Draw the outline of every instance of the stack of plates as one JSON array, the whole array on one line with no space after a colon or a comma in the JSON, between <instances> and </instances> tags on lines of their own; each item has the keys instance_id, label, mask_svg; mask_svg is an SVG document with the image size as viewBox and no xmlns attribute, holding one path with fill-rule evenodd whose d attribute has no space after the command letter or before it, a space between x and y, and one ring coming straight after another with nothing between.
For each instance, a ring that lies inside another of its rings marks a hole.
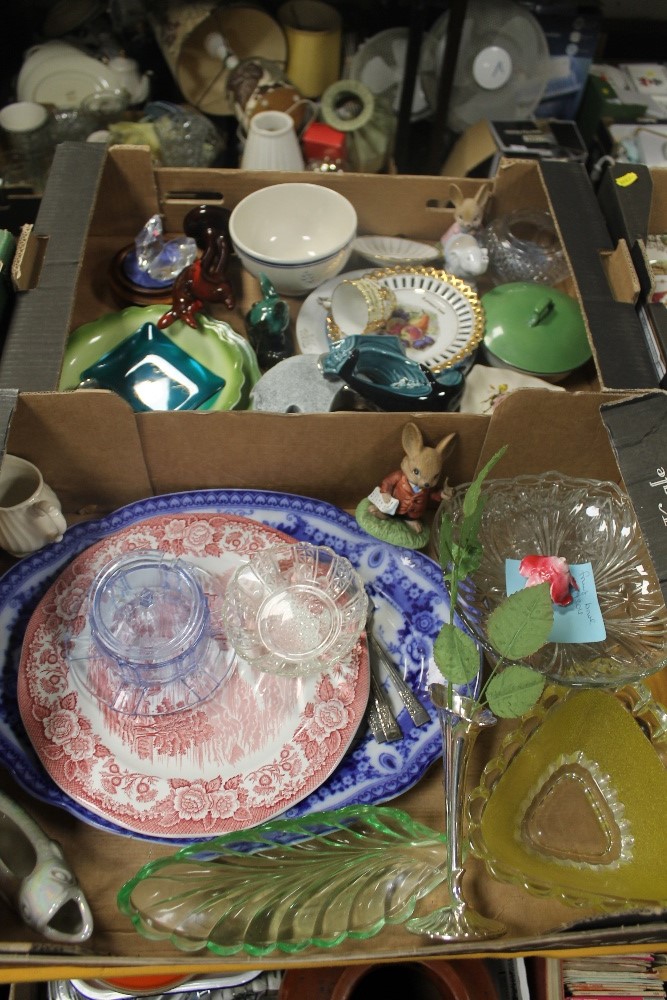
<instances>
[{"instance_id":1,"label":"stack of plates","mask_svg":"<svg viewBox=\"0 0 667 1000\"><path fill-rule=\"evenodd\" d=\"M0 581L0 639L5 667L0 675L0 757L27 791L102 829L171 843L205 838L255 825L277 815L293 817L359 803L378 803L392 798L415 784L442 751L437 719L417 729L392 691L404 736L391 744L377 744L362 724L369 687L368 651L363 638L337 670L310 679L270 677L239 661L234 677L227 680L209 701L175 715L139 719L107 709L73 681L61 639L78 626L72 610L99 567L120 551L143 546L175 553L225 580L248 551L290 538L328 545L354 563L377 607L376 628L397 665L424 702L428 684L439 676L431 652L442 621L449 619L448 603L439 567L426 556L371 539L350 515L324 502L288 494L207 490L152 498L126 506L103 519L72 526L62 540L19 562Z\"/></svg>"},{"instance_id":2,"label":"stack of plates","mask_svg":"<svg viewBox=\"0 0 667 1000\"><path fill-rule=\"evenodd\" d=\"M16 91L18 101L31 101L53 105L58 108L70 108L79 106L85 98L96 92L115 91L122 89L124 82L120 75L103 62L88 55L73 45L58 41L51 41L35 47L27 53L17 79Z\"/></svg>"}]
</instances>

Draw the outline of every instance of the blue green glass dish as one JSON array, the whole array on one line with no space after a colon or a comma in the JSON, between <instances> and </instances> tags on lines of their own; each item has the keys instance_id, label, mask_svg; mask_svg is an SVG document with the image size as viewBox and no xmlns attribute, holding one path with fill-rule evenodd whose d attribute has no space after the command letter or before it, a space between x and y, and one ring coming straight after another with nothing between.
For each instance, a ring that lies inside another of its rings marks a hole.
<instances>
[{"instance_id":1,"label":"blue green glass dish","mask_svg":"<svg viewBox=\"0 0 667 1000\"><path fill-rule=\"evenodd\" d=\"M129 337L81 372L81 382L93 382L96 386L113 391L125 399L138 412L195 409L224 388L225 380L211 371L184 351L152 323L147 322Z\"/></svg>"},{"instance_id":2,"label":"blue green glass dish","mask_svg":"<svg viewBox=\"0 0 667 1000\"><path fill-rule=\"evenodd\" d=\"M471 359L436 374L407 356L405 347L398 337L379 334L349 335L331 346L327 354L320 355L319 364L324 376L340 378L361 395L386 410L443 410L452 411L458 409L464 388L465 374L471 363Z\"/></svg>"},{"instance_id":3,"label":"blue green glass dish","mask_svg":"<svg viewBox=\"0 0 667 1000\"><path fill-rule=\"evenodd\" d=\"M255 353L250 344L227 323L200 312L197 316L197 328L193 329L180 320L172 324L164 335L184 352L223 380L224 388L210 396L198 407L198 411L219 411L248 409L250 405L250 393L261 374ZM147 306L131 306L119 311L108 313L75 329L70 334L66 345L58 389L63 392L79 387L82 372L94 366L101 358L131 336L145 323L157 324L166 307L160 303Z\"/></svg>"}]
</instances>

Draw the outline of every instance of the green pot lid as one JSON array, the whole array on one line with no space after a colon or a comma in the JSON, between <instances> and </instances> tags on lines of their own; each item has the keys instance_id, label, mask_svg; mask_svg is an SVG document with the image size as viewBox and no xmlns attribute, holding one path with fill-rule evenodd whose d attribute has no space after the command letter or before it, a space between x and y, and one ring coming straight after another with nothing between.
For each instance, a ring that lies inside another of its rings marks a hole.
<instances>
[{"instance_id":1,"label":"green pot lid","mask_svg":"<svg viewBox=\"0 0 667 1000\"><path fill-rule=\"evenodd\" d=\"M481 297L485 318L484 346L498 359L507 366L538 375L552 375L569 372L583 364L591 357L591 350L583 317L577 301L559 290L545 285L526 282L514 282L499 285Z\"/></svg>"}]
</instances>

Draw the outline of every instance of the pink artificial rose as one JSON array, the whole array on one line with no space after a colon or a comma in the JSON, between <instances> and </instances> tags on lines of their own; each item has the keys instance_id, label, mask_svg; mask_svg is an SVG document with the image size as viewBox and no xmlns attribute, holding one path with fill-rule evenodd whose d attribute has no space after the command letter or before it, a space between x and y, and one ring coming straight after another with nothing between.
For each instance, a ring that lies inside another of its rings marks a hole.
<instances>
[{"instance_id":1,"label":"pink artificial rose","mask_svg":"<svg viewBox=\"0 0 667 1000\"><path fill-rule=\"evenodd\" d=\"M569 565L563 557L530 555L522 559L519 568L520 574L527 578L526 587L533 586L546 582L550 583L550 594L553 603L562 606L567 606L572 603L571 589L578 590L578 585L569 570Z\"/></svg>"}]
</instances>

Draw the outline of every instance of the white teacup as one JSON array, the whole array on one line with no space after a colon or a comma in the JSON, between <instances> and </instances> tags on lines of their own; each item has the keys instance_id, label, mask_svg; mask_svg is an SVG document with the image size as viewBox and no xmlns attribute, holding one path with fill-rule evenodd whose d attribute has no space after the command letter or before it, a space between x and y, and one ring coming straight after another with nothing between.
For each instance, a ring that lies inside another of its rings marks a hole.
<instances>
[{"instance_id":1,"label":"white teacup","mask_svg":"<svg viewBox=\"0 0 667 1000\"><path fill-rule=\"evenodd\" d=\"M346 335L355 335L373 332L381 329L390 317L396 305L396 296L392 290L369 278L343 279L334 289L331 295L331 318L340 331Z\"/></svg>"},{"instance_id":2,"label":"white teacup","mask_svg":"<svg viewBox=\"0 0 667 1000\"><path fill-rule=\"evenodd\" d=\"M38 468L26 460L6 453L0 466L0 547L15 557L22 557L41 548L47 543L60 541L67 526L59 501L52 489L45 483Z\"/></svg>"}]
</instances>

